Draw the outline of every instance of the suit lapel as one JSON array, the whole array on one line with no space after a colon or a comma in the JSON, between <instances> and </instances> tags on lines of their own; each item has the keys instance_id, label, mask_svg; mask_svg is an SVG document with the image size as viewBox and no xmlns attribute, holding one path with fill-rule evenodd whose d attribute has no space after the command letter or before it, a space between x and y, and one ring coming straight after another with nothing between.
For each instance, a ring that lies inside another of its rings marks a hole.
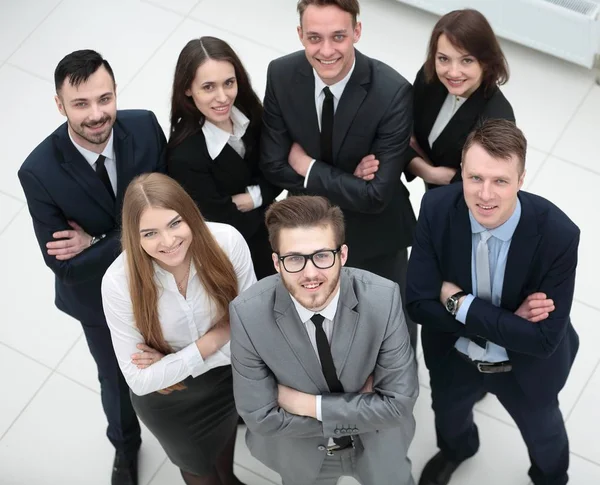
<instances>
[{"instance_id":1,"label":"suit lapel","mask_svg":"<svg viewBox=\"0 0 600 485\"><path fill-rule=\"evenodd\" d=\"M333 161L337 160L340 149L349 129L357 114L367 94L366 85L370 84L371 72L367 58L355 49L356 60L354 70L346 86L340 99L334 116L333 139Z\"/></svg>"},{"instance_id":2,"label":"suit lapel","mask_svg":"<svg viewBox=\"0 0 600 485\"><path fill-rule=\"evenodd\" d=\"M108 213L114 217L115 211L115 203L94 170L73 144L68 135L66 123L59 134L57 142L59 151L63 154L62 168L72 176L74 180L84 188L85 192L101 206Z\"/></svg>"},{"instance_id":3,"label":"suit lapel","mask_svg":"<svg viewBox=\"0 0 600 485\"><path fill-rule=\"evenodd\" d=\"M468 133L471 129L484 109L487 100L484 96L484 87L482 85L469 97L457 111L443 130L438 137L431 148L435 154L434 158L443 158L446 149L452 149L455 145L457 141L464 137L464 133ZM442 104L447 95L447 91L438 109L427 134L430 132L436 119Z\"/></svg>"},{"instance_id":4,"label":"suit lapel","mask_svg":"<svg viewBox=\"0 0 600 485\"><path fill-rule=\"evenodd\" d=\"M472 277L471 273L472 265L472 234L468 210L462 193L453 211L450 229L450 244L444 248L444 262L443 275L444 279L454 283L468 293L472 293Z\"/></svg>"},{"instance_id":5,"label":"suit lapel","mask_svg":"<svg viewBox=\"0 0 600 485\"><path fill-rule=\"evenodd\" d=\"M534 259L541 237L537 229L537 219L533 208L530 203L519 194L519 198L521 202L521 216L512 238L507 258L502 291L502 307L508 309L517 309L522 302L522 291L527 280L528 274L532 266L531 263ZM524 288L526 292L533 289Z\"/></svg>"},{"instance_id":6,"label":"suit lapel","mask_svg":"<svg viewBox=\"0 0 600 485\"><path fill-rule=\"evenodd\" d=\"M317 388L324 392L328 390L328 386L326 381L319 361L303 324L300 319L287 290L281 283L276 289L274 311L277 325L287 342L299 363L311 379Z\"/></svg>"},{"instance_id":7,"label":"suit lapel","mask_svg":"<svg viewBox=\"0 0 600 485\"><path fill-rule=\"evenodd\" d=\"M121 126L118 121L114 126L114 147L116 160L117 176L117 195L116 199L119 212L123 201L124 194L130 181L135 176L134 155L133 142L132 138ZM120 212L117 217L120 219Z\"/></svg>"},{"instance_id":8,"label":"suit lapel","mask_svg":"<svg viewBox=\"0 0 600 485\"><path fill-rule=\"evenodd\" d=\"M415 113L416 132L425 134L425 138L426 142L423 147L427 151L432 150L427 139L432 129L438 114L447 96L447 90L439 81L435 80L432 84L425 84L424 94L423 99L415 100L419 111Z\"/></svg>"},{"instance_id":9,"label":"suit lapel","mask_svg":"<svg viewBox=\"0 0 600 485\"><path fill-rule=\"evenodd\" d=\"M331 350L334 363L340 381L345 364L348 358L358 325L359 319L359 314L355 309L358 304L357 298L351 283L350 278L343 269L340 278L341 283L340 290L340 295L333 326L333 332L331 340Z\"/></svg>"},{"instance_id":10,"label":"suit lapel","mask_svg":"<svg viewBox=\"0 0 600 485\"><path fill-rule=\"evenodd\" d=\"M290 113L295 113L296 119L293 125L301 127L303 136L297 140L309 156L316 158L320 158L320 133L316 109L315 96L315 85L314 74L312 68L304 56L297 70L294 87L290 90L288 98L291 105Z\"/></svg>"}]
</instances>

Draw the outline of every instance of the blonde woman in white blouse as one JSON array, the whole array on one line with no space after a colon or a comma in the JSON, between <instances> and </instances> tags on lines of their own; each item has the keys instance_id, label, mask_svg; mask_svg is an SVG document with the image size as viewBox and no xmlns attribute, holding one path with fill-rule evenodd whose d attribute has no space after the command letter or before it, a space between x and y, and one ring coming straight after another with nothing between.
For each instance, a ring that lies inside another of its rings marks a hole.
<instances>
[{"instance_id":1,"label":"blonde woman in white blouse","mask_svg":"<svg viewBox=\"0 0 600 485\"><path fill-rule=\"evenodd\" d=\"M248 247L240 233L231 226L205 222L193 201L179 184L165 175L154 173L136 178L127 189L124 200L122 238L124 251L109 268L102 282L103 305L119 365L131 390L132 403L139 417L160 442L172 462L179 467L186 485L237 485L241 483L233 473L233 456L237 418L233 397L229 345L229 302L256 281Z\"/></svg>"}]
</instances>

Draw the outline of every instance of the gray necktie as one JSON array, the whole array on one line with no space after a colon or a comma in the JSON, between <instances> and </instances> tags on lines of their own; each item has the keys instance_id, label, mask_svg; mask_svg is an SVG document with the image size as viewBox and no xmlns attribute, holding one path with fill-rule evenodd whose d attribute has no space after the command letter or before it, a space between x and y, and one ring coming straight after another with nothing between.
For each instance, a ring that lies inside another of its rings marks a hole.
<instances>
[{"instance_id":1,"label":"gray necktie","mask_svg":"<svg viewBox=\"0 0 600 485\"><path fill-rule=\"evenodd\" d=\"M481 238L476 251L476 263L477 291L477 297L491 302L491 295L492 291L490 273L489 253L487 241L493 235L487 230L480 233Z\"/></svg>"}]
</instances>

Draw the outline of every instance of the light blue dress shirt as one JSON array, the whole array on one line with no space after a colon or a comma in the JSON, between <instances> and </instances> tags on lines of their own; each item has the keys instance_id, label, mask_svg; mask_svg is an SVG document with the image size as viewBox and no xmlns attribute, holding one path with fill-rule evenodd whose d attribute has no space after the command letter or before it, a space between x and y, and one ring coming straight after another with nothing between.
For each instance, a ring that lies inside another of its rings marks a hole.
<instances>
[{"instance_id":1,"label":"light blue dress shirt","mask_svg":"<svg viewBox=\"0 0 600 485\"><path fill-rule=\"evenodd\" d=\"M517 205L511 217L503 224L489 231L492 236L488 241L489 255L492 304L497 307L501 306L502 291L508 253L513 235L521 217L521 204L517 198ZM465 337L460 337L455 344L455 348L468 356L473 360L477 360L489 362L500 362L508 360L506 349L488 340L486 350ZM456 319L462 323L466 323L467 315L473 299L477 296L476 255L476 249L481 237L481 233L487 229L477 222L469 210L469 215L472 234L472 258L471 265L472 287L475 294L470 294L465 297L456 315Z\"/></svg>"}]
</instances>

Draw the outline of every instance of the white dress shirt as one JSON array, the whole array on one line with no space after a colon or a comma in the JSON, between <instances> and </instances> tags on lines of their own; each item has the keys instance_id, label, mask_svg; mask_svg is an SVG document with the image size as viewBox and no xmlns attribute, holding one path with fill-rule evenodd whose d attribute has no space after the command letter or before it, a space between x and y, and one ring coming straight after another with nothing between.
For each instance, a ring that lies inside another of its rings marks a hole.
<instances>
[{"instance_id":1,"label":"white dress shirt","mask_svg":"<svg viewBox=\"0 0 600 485\"><path fill-rule=\"evenodd\" d=\"M350 70L344 78L336 83L331 85L328 85L322 80L313 68L313 72L315 81L315 103L319 128L321 131L321 123L323 102L325 98L323 89L328 86L333 96L334 115L344 90L355 68L355 59ZM304 188L306 188L309 175L313 165L317 160L313 159L307 171L304 182Z\"/></svg>"},{"instance_id":2,"label":"white dress shirt","mask_svg":"<svg viewBox=\"0 0 600 485\"><path fill-rule=\"evenodd\" d=\"M227 144L231 146L238 155L243 159L247 150L242 139L250 122L248 118L236 107L232 105L230 118L233 126L233 134L226 131L207 120L203 124L202 129L206 142L208 152L212 160L217 158ZM256 208L262 206L262 196L260 186L254 185L246 187L246 192L250 195Z\"/></svg>"},{"instance_id":3,"label":"white dress shirt","mask_svg":"<svg viewBox=\"0 0 600 485\"><path fill-rule=\"evenodd\" d=\"M215 309L199 279L196 266L191 265L185 299L179 292L174 276L154 263L155 274L154 279L158 289L158 310L163 337L175 352L165 356L159 361L144 369L140 369L131 361L131 355L139 351L135 345L145 342L135 324L129 290L127 263L124 251L108 269L102 281L102 297L104 310L110 331L117 360L127 383L135 394L143 395L160 390L182 381L189 376L196 377L215 367L230 365L230 343L204 360L201 355L195 342L211 328L215 317ZM252 261L248 247L242 235L234 228L226 224L207 222L209 230L231 261L236 272L240 294L256 282Z\"/></svg>"},{"instance_id":4,"label":"white dress shirt","mask_svg":"<svg viewBox=\"0 0 600 485\"><path fill-rule=\"evenodd\" d=\"M101 154L105 157L105 165L111 185L115 194L117 190L117 179L116 160L113 142L113 131L112 129L106 146ZM100 155L85 148L84 148L77 144L71 135L70 131L68 130L69 137L77 150L78 150L96 172L96 163Z\"/></svg>"},{"instance_id":5,"label":"white dress shirt","mask_svg":"<svg viewBox=\"0 0 600 485\"><path fill-rule=\"evenodd\" d=\"M304 307L292 296L290 296L300 319L304 325L311 343L314 349L317 358L320 363L316 339L316 329L314 324L311 319L315 313L321 314L324 318L322 326L329 342L331 342L333 331L333 323L337 308L340 295L340 289L338 288L336 293L331 302L320 312L316 312L309 310ZM321 403L321 395L316 396L316 419L322 422Z\"/></svg>"},{"instance_id":6,"label":"white dress shirt","mask_svg":"<svg viewBox=\"0 0 600 485\"><path fill-rule=\"evenodd\" d=\"M448 93L448 94L440 110L429 135L428 140L430 147L432 146L455 114L468 98L458 96Z\"/></svg>"}]
</instances>

